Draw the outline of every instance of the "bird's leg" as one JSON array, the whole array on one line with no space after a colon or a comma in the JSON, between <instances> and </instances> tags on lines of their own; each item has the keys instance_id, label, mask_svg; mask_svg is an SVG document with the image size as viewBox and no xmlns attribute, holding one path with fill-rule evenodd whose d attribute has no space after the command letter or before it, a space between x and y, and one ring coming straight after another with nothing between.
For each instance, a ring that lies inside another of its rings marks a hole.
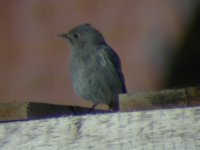
<instances>
[{"instance_id":1,"label":"bird's leg","mask_svg":"<svg viewBox=\"0 0 200 150\"><path fill-rule=\"evenodd\" d=\"M119 102L117 101L113 102L112 102L108 105L109 107L109 111L115 112L119 111Z\"/></svg>"},{"instance_id":2,"label":"bird's leg","mask_svg":"<svg viewBox=\"0 0 200 150\"><path fill-rule=\"evenodd\" d=\"M113 110L112 106L108 105L109 109L107 110L112 111Z\"/></svg>"},{"instance_id":3,"label":"bird's leg","mask_svg":"<svg viewBox=\"0 0 200 150\"><path fill-rule=\"evenodd\" d=\"M76 110L73 106L69 106L69 110L71 111L73 115L77 115L77 111Z\"/></svg>"},{"instance_id":4,"label":"bird's leg","mask_svg":"<svg viewBox=\"0 0 200 150\"><path fill-rule=\"evenodd\" d=\"M188 91L187 86L185 89L187 101L187 106L189 107L190 104Z\"/></svg>"},{"instance_id":5,"label":"bird's leg","mask_svg":"<svg viewBox=\"0 0 200 150\"><path fill-rule=\"evenodd\" d=\"M93 105L89 110L88 112L92 112L90 111L94 110L94 108L99 104L96 103L94 104Z\"/></svg>"}]
</instances>

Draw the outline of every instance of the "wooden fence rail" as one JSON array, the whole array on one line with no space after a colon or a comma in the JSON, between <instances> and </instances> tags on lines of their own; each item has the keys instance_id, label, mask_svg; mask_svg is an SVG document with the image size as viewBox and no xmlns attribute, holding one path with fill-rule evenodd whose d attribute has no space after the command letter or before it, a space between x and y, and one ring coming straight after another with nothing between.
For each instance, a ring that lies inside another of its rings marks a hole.
<instances>
[{"instance_id":1,"label":"wooden fence rail","mask_svg":"<svg viewBox=\"0 0 200 150\"><path fill-rule=\"evenodd\" d=\"M140 150L166 150L170 149L179 150L200 150L200 107L192 107L190 108L169 109L161 110L142 111L134 112L124 112L100 114L93 115L71 116L46 119L0 123L0 149L3 150L85 150L89 149L100 150L108 150L113 149L118 150L131 150L135 149Z\"/></svg>"}]
</instances>

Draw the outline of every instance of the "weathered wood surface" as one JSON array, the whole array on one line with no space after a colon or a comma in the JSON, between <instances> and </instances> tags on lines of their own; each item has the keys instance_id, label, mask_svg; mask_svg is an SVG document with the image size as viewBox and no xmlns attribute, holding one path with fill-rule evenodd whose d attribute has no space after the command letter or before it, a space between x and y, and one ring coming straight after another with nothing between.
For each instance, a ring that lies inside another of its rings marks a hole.
<instances>
[{"instance_id":1,"label":"weathered wood surface","mask_svg":"<svg viewBox=\"0 0 200 150\"><path fill-rule=\"evenodd\" d=\"M135 93L121 94L120 97L119 106L120 104L120 111L128 111L143 110L147 110L165 108L174 108L183 107L196 106L200 106L200 87L188 87L186 88L174 89L170 89L158 91L148 92L139 93Z\"/></svg>"},{"instance_id":2,"label":"weathered wood surface","mask_svg":"<svg viewBox=\"0 0 200 150\"><path fill-rule=\"evenodd\" d=\"M195 107L191 108L171 109L162 110L144 111L133 112L115 113L92 115L74 116L46 119L27 121L4 123L0 123L0 149L4 150L72 150L70 149L83 150L91 149L98 150L108 150L112 149L119 150L131 150L135 149L140 150L199 150L200 148L200 107Z\"/></svg>"}]
</instances>

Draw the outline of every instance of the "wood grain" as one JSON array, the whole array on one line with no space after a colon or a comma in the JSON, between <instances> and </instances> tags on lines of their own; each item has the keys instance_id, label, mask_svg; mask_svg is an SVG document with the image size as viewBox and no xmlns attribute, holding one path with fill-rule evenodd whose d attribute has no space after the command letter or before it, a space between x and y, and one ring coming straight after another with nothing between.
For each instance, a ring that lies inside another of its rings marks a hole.
<instances>
[{"instance_id":1,"label":"wood grain","mask_svg":"<svg viewBox=\"0 0 200 150\"><path fill-rule=\"evenodd\" d=\"M144 110L148 110L166 108L176 108L183 107L196 106L200 106L200 87L186 87L188 88L172 89L171 89L156 91L147 92L135 93L121 94L119 104L120 102L120 111L127 111Z\"/></svg>"},{"instance_id":2,"label":"wood grain","mask_svg":"<svg viewBox=\"0 0 200 150\"><path fill-rule=\"evenodd\" d=\"M100 150L119 149L130 150L134 149L141 150L166 150L170 149L175 150L200 150L200 107L195 107L191 108L168 109L164 110L142 111L135 112L115 113L94 115L72 116L38 120L6 123L0 123L0 149L5 150L15 149L16 150L42 150L46 149L51 150L60 150L79 149L84 150L91 149Z\"/></svg>"}]
</instances>

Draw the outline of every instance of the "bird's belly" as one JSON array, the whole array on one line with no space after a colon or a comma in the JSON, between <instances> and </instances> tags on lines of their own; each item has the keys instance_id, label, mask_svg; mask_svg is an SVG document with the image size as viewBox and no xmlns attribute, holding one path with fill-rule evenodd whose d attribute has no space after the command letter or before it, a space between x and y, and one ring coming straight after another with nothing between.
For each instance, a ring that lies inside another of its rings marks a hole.
<instances>
[{"instance_id":1,"label":"bird's belly","mask_svg":"<svg viewBox=\"0 0 200 150\"><path fill-rule=\"evenodd\" d=\"M76 70L72 70L72 74L73 82L74 87L78 95L87 100L90 100L96 103L110 103L110 102L115 100L118 98L118 94L121 93L121 84L119 78L116 74L116 73L109 70L109 68L103 67L103 68L95 66L91 66L93 65L91 63L89 68L89 66L84 66L84 70L83 68L80 68Z\"/></svg>"}]
</instances>

